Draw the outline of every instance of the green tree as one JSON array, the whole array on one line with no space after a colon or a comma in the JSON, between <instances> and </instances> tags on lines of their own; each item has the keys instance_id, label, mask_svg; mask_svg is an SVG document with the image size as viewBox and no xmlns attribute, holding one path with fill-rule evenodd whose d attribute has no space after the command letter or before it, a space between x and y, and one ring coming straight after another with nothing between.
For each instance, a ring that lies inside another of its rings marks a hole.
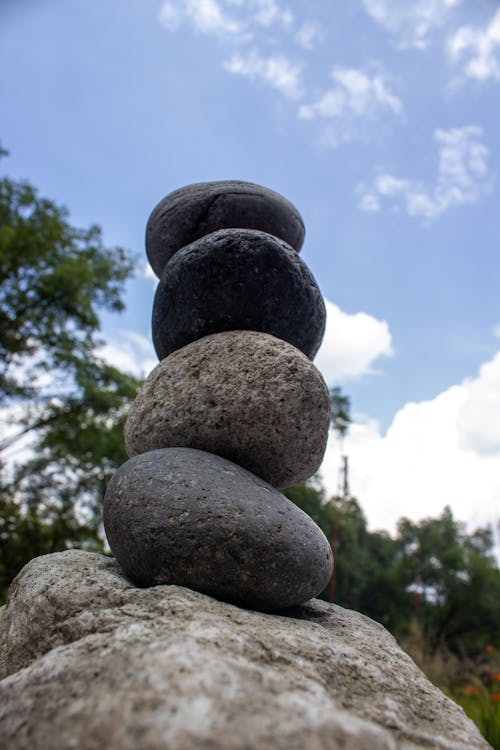
<instances>
[{"instance_id":1,"label":"green tree","mask_svg":"<svg viewBox=\"0 0 500 750\"><path fill-rule=\"evenodd\" d=\"M416 598L415 615L423 631L430 651L435 651L441 643L445 643L452 651L474 655L480 653L487 643L500 644L500 573L493 554L493 539L491 530L487 526L468 535L463 524L454 519L450 508L446 507L438 518L427 518L417 523L404 518L399 522L397 540L401 554L401 564L405 587L413 591Z\"/></svg>"},{"instance_id":2,"label":"green tree","mask_svg":"<svg viewBox=\"0 0 500 750\"><path fill-rule=\"evenodd\" d=\"M285 495L312 518L324 532L332 547L336 540L335 563L336 568L335 589L335 602L343 606L361 611L388 625L391 613L401 599L411 599L405 592L403 581L399 579L395 569L397 554L397 544L386 534L369 532L365 517L356 498L344 498L336 496L326 499L324 491L306 484L293 487L285 490ZM330 599L331 587L327 587L321 594L322 599Z\"/></svg>"},{"instance_id":3,"label":"green tree","mask_svg":"<svg viewBox=\"0 0 500 750\"><path fill-rule=\"evenodd\" d=\"M122 311L123 284L133 270L133 260L122 248L104 248L100 227L94 226L84 230L73 228L68 221L68 212L51 201L40 197L32 186L25 182L17 182L4 177L0 183L0 397L34 398L39 395L36 384L42 374L57 371L60 379L73 378L84 361L96 361L95 351L98 341L95 334L99 331L99 310Z\"/></svg>"},{"instance_id":4,"label":"green tree","mask_svg":"<svg viewBox=\"0 0 500 750\"><path fill-rule=\"evenodd\" d=\"M478 656L488 643L500 646L500 571L492 553L493 543L491 528L482 528L468 534L463 525L455 520L448 507L437 518L427 518L417 523L401 518L395 538L384 532L370 532L358 501L353 498L333 497L326 500L324 491L306 484L288 489L284 493L318 524L332 545L336 539L335 603L361 612L382 623L398 636L407 636L416 626L423 633L429 657L443 645L457 654ZM320 597L328 599L331 592L327 587Z\"/></svg>"},{"instance_id":5,"label":"green tree","mask_svg":"<svg viewBox=\"0 0 500 750\"><path fill-rule=\"evenodd\" d=\"M0 402L4 415L15 413L16 430L0 443L0 459L25 435L32 435L32 455L19 466L3 459L0 489L0 538L3 546L0 556L0 586L5 587L22 565L34 555L70 546L103 547L99 533L101 499L106 483L115 468L126 460L122 429L127 407L137 391L139 381L104 362L98 355L101 311L122 311L124 284L133 271L134 259L124 249L104 247L100 228L78 229L70 224L67 210L40 196L29 183L0 178Z\"/></svg>"}]
</instances>

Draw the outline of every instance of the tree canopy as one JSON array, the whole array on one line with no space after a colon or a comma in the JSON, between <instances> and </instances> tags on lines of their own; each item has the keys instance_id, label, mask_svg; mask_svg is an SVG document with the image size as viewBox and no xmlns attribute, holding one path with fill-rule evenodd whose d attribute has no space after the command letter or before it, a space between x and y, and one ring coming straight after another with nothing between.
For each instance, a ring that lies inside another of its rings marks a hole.
<instances>
[{"instance_id":1,"label":"tree canopy","mask_svg":"<svg viewBox=\"0 0 500 750\"><path fill-rule=\"evenodd\" d=\"M75 228L68 222L68 210L43 197L27 182L17 182L4 177L0 185L0 399L11 396L29 398L37 395L36 384L43 372L57 371L63 375L74 375L82 361L95 360L96 334L100 327L99 312L104 309L119 311L123 309L123 284L133 270L133 259L122 248L107 248L103 245L101 230L97 225L84 230Z\"/></svg>"},{"instance_id":2,"label":"tree canopy","mask_svg":"<svg viewBox=\"0 0 500 750\"><path fill-rule=\"evenodd\" d=\"M330 541L336 536L336 578L335 603L358 610L379 621L399 636L405 636L416 623L420 629L431 652L443 644L458 654L478 655L488 643L500 647L500 571L493 554L494 542L491 528L485 527L468 533L463 524L455 520L449 507L445 507L440 516L415 522L405 518L400 520L395 537L384 532L368 531L366 519L356 499L338 497L326 498L322 490L306 485L291 488L284 493L314 519ZM321 597L328 599L330 591L326 588Z\"/></svg>"},{"instance_id":3,"label":"tree canopy","mask_svg":"<svg viewBox=\"0 0 500 750\"><path fill-rule=\"evenodd\" d=\"M82 230L71 225L67 209L42 196L27 182L0 178L0 406L6 423L11 415L16 427L0 441L0 539L0 575L5 586L30 557L76 544L103 548L99 533L100 505L104 488L115 467L126 460L122 429L126 408L135 395L139 381L106 363L98 354L101 313L105 310L118 312L123 309L124 284L133 272L134 258L122 248L106 248L98 225ZM18 464L5 458L9 449L28 433L32 438L29 454Z\"/></svg>"}]
</instances>

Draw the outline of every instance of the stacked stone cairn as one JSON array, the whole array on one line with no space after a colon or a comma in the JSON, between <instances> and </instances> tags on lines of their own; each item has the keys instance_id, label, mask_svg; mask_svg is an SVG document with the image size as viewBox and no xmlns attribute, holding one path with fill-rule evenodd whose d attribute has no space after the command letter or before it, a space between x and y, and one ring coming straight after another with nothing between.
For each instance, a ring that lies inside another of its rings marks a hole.
<instances>
[{"instance_id":1,"label":"stacked stone cairn","mask_svg":"<svg viewBox=\"0 0 500 750\"><path fill-rule=\"evenodd\" d=\"M250 183L227 181L191 185L171 193L154 208L147 225L146 251L151 266L160 279L153 306L153 340L160 362L150 374L132 406L124 431L129 460L118 469L107 489L104 504L104 524L110 547L128 578L141 587L168 584L184 586L237 605L267 611L299 605L322 591L331 577L333 562L329 542L313 521L278 490L302 482L317 471L325 451L330 419L330 398L324 380L312 362L324 335L326 312L318 284L298 254L304 240L304 225L298 211L278 193Z\"/></svg>"}]
</instances>

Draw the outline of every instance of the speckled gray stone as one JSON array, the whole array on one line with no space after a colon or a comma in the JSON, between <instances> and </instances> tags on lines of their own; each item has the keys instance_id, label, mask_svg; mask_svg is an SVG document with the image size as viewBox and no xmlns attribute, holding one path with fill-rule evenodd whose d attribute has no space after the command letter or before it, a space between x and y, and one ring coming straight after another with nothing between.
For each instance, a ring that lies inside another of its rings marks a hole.
<instances>
[{"instance_id":1,"label":"speckled gray stone","mask_svg":"<svg viewBox=\"0 0 500 750\"><path fill-rule=\"evenodd\" d=\"M174 584L187 587L226 601L261 610L279 609L302 603L322 591L327 584L332 571L331 549L323 533L308 516L264 481L237 465L212 454L185 448L170 448L152 451L134 457L120 467L108 485L104 502L104 524L110 547L127 576L139 586Z\"/></svg>"},{"instance_id":2,"label":"speckled gray stone","mask_svg":"<svg viewBox=\"0 0 500 750\"><path fill-rule=\"evenodd\" d=\"M220 455L243 466L280 489L304 481L318 470L326 448L330 416L329 392L319 371L299 350L287 343L270 335L249 331L232 331L206 337L190 344L167 357L151 372L132 406L125 428L125 440L129 456L158 448L180 446L196 448Z\"/></svg>"},{"instance_id":3,"label":"speckled gray stone","mask_svg":"<svg viewBox=\"0 0 500 750\"><path fill-rule=\"evenodd\" d=\"M392 750L492 750L463 710L434 686L382 626L359 613L316 599L282 614L248 611L178 586L138 588L125 579L114 559L78 549L34 558L17 577L10 590L8 604L0 621L0 746L5 750Z\"/></svg>"},{"instance_id":4,"label":"speckled gray stone","mask_svg":"<svg viewBox=\"0 0 500 750\"><path fill-rule=\"evenodd\" d=\"M298 211L291 203L279 194L269 189L252 183L237 181L219 181L189 185L173 192L160 201L151 214L146 228L146 252L151 266L157 275L161 276L164 267L175 252L184 246L205 235L223 228L245 228L261 230L281 238L299 252L304 240L304 224Z\"/></svg>"},{"instance_id":5,"label":"speckled gray stone","mask_svg":"<svg viewBox=\"0 0 500 750\"><path fill-rule=\"evenodd\" d=\"M294 345L310 358L314 357L322 341L326 319L325 305L316 281L305 263L292 248L281 240L268 234L253 230L227 229L205 236L176 253L165 269L155 295L152 324L153 342L160 360L177 349L206 335L231 330L251 330L269 333Z\"/></svg>"}]
</instances>

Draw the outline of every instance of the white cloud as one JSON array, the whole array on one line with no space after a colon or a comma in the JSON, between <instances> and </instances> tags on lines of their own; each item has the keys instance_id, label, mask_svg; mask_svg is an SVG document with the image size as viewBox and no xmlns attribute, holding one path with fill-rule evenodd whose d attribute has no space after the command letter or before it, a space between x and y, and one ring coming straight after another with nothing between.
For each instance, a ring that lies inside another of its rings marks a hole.
<instances>
[{"instance_id":1,"label":"white cloud","mask_svg":"<svg viewBox=\"0 0 500 750\"><path fill-rule=\"evenodd\" d=\"M315 360L316 365L322 373L328 384L335 384L350 379L373 373L373 364L381 356L389 356L393 354L390 331L387 323L363 312L351 314L345 312L332 302L325 300L327 315L327 321L325 334L322 345Z\"/></svg>"},{"instance_id":2,"label":"white cloud","mask_svg":"<svg viewBox=\"0 0 500 750\"><path fill-rule=\"evenodd\" d=\"M298 116L306 120L320 118L330 121L323 139L325 145L336 146L343 142L347 142L363 136L367 128L367 123L371 124L384 113L400 115L403 109L402 101L392 92L383 73L376 71L372 74L353 68L337 66L329 73L333 83L315 102L301 105Z\"/></svg>"},{"instance_id":3,"label":"white cloud","mask_svg":"<svg viewBox=\"0 0 500 750\"><path fill-rule=\"evenodd\" d=\"M463 403L458 416L458 426L462 446L467 450L474 452L479 455L490 456L500 455L500 351L493 360L482 365L477 378L466 382L467 396Z\"/></svg>"},{"instance_id":4,"label":"white cloud","mask_svg":"<svg viewBox=\"0 0 500 750\"><path fill-rule=\"evenodd\" d=\"M362 0L365 11L379 24L395 37L397 45L403 48L412 47L418 49L423 49L429 44L429 35L434 29L443 25L446 20L451 9L460 4L463 0Z\"/></svg>"},{"instance_id":5,"label":"white cloud","mask_svg":"<svg viewBox=\"0 0 500 750\"><path fill-rule=\"evenodd\" d=\"M500 80L500 9L498 9L484 29L470 26L463 26L456 31L448 42L448 54L451 61L456 64L461 64L463 72L467 77L482 81L489 78Z\"/></svg>"},{"instance_id":6,"label":"white cloud","mask_svg":"<svg viewBox=\"0 0 500 750\"><path fill-rule=\"evenodd\" d=\"M416 520L426 516L436 516L448 503L457 518L475 525L488 523L500 517L500 434L498 415L500 411L500 351L492 360L482 366L477 377L451 387L430 401L406 404L395 416L386 434L382 435L377 422L354 422L343 448L350 458L351 491L358 499L367 515L371 527L393 530L397 520L404 515ZM333 435L321 471L329 493L336 493L339 462L339 450Z\"/></svg>"},{"instance_id":7,"label":"white cloud","mask_svg":"<svg viewBox=\"0 0 500 750\"><path fill-rule=\"evenodd\" d=\"M360 208L365 211L374 212L381 209L383 203L388 201L391 207L403 206L409 216L431 220L436 218L452 207L477 203L480 198L490 190L490 178L488 166L488 150L481 140L483 133L479 126L468 126L447 130L437 129L434 134L434 140L438 148L438 158L437 175L434 187L430 190L417 180L397 177L389 173L380 173L370 186L360 185L357 190L360 195Z\"/></svg>"},{"instance_id":8,"label":"white cloud","mask_svg":"<svg viewBox=\"0 0 500 750\"><path fill-rule=\"evenodd\" d=\"M278 91L287 98L294 99L300 98L302 94L301 71L301 66L282 55L263 56L258 50L254 48L243 54L237 54L224 63L224 68L229 72L246 77L252 80L260 80Z\"/></svg>"},{"instance_id":9,"label":"white cloud","mask_svg":"<svg viewBox=\"0 0 500 750\"><path fill-rule=\"evenodd\" d=\"M131 331L123 331L118 334L116 338L107 342L96 351L96 355L101 358L110 365L118 369L136 376L137 377L146 377L150 372L158 363L158 359L155 354L153 346L149 338Z\"/></svg>"},{"instance_id":10,"label":"white cloud","mask_svg":"<svg viewBox=\"0 0 500 750\"><path fill-rule=\"evenodd\" d=\"M148 262L144 267L143 272L143 277L154 283L154 287L156 287L158 283L158 278L157 276Z\"/></svg>"}]
</instances>

